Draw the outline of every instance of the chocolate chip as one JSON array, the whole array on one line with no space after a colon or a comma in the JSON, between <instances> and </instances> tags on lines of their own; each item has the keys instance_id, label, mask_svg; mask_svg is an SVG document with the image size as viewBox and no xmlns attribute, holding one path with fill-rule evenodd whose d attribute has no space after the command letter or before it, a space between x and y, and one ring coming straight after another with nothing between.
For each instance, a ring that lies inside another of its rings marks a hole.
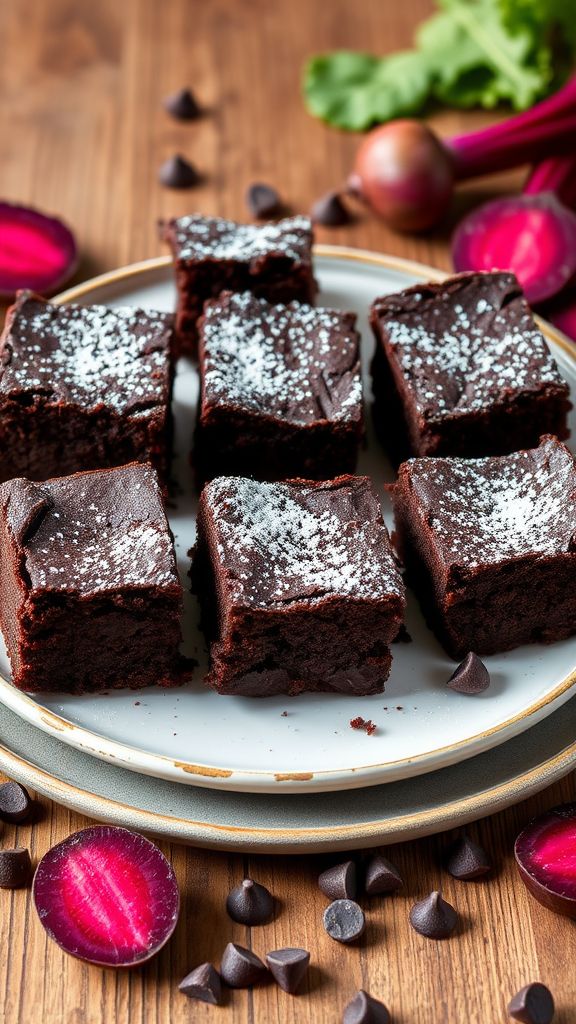
<instances>
[{"instance_id":1,"label":"chocolate chip","mask_svg":"<svg viewBox=\"0 0 576 1024\"><path fill-rule=\"evenodd\" d=\"M200 965L190 972L179 984L178 989L187 996L213 1005L220 1005L222 996L221 980L220 976L211 963L206 962Z\"/></svg>"},{"instance_id":2,"label":"chocolate chip","mask_svg":"<svg viewBox=\"0 0 576 1024\"><path fill-rule=\"evenodd\" d=\"M488 688L490 684L490 676L486 667L476 654L470 652L456 669L448 681L447 685L455 691L466 694L476 694L482 692Z\"/></svg>"},{"instance_id":3,"label":"chocolate chip","mask_svg":"<svg viewBox=\"0 0 576 1024\"><path fill-rule=\"evenodd\" d=\"M193 120L198 118L201 114L201 110L193 94L189 88L183 88L166 97L163 102L164 107L170 115L179 120Z\"/></svg>"},{"instance_id":4,"label":"chocolate chip","mask_svg":"<svg viewBox=\"0 0 576 1024\"><path fill-rule=\"evenodd\" d=\"M512 1018L525 1024L551 1024L555 1010L553 997L549 989L541 983L533 983L524 987L513 997L508 1006L508 1013Z\"/></svg>"},{"instance_id":5,"label":"chocolate chip","mask_svg":"<svg viewBox=\"0 0 576 1024\"><path fill-rule=\"evenodd\" d=\"M234 921L250 926L259 925L270 919L274 911L274 901L272 896L266 888L251 879L244 879L241 884L229 893L226 904L226 908L229 915Z\"/></svg>"},{"instance_id":6,"label":"chocolate chip","mask_svg":"<svg viewBox=\"0 0 576 1024\"><path fill-rule=\"evenodd\" d=\"M395 866L391 862L381 855L375 855L368 862L365 873L365 890L367 894L371 895L394 892L403 887L403 880Z\"/></svg>"},{"instance_id":7,"label":"chocolate chip","mask_svg":"<svg viewBox=\"0 0 576 1024\"><path fill-rule=\"evenodd\" d=\"M170 188L181 189L193 187L199 183L201 179L199 174L195 167L179 155L174 155L164 162L161 166L159 172L159 180L162 185Z\"/></svg>"},{"instance_id":8,"label":"chocolate chip","mask_svg":"<svg viewBox=\"0 0 576 1024\"><path fill-rule=\"evenodd\" d=\"M417 932L429 938L436 939L447 938L454 930L459 919L455 910L441 895L438 891L434 891L424 899L414 904L410 912L410 923Z\"/></svg>"},{"instance_id":9,"label":"chocolate chip","mask_svg":"<svg viewBox=\"0 0 576 1024\"><path fill-rule=\"evenodd\" d=\"M361 936L365 929L365 916L359 905L350 899L336 899L325 909L323 916L323 925L328 935L335 940L344 944L353 942Z\"/></svg>"},{"instance_id":10,"label":"chocolate chip","mask_svg":"<svg viewBox=\"0 0 576 1024\"><path fill-rule=\"evenodd\" d=\"M347 861L323 871L318 878L318 884L322 892L331 900L346 899L354 899L357 891L357 875L355 863L351 861Z\"/></svg>"},{"instance_id":11,"label":"chocolate chip","mask_svg":"<svg viewBox=\"0 0 576 1024\"><path fill-rule=\"evenodd\" d=\"M445 863L446 869L453 877L463 880L473 880L487 874L491 869L491 863L485 850L465 834L453 844L448 850Z\"/></svg>"},{"instance_id":12,"label":"chocolate chip","mask_svg":"<svg viewBox=\"0 0 576 1024\"><path fill-rule=\"evenodd\" d=\"M363 990L359 990L345 1008L342 1020L342 1024L390 1024L391 1018L389 1011L384 1004L371 996Z\"/></svg>"},{"instance_id":13,"label":"chocolate chip","mask_svg":"<svg viewBox=\"0 0 576 1024\"><path fill-rule=\"evenodd\" d=\"M291 994L295 993L308 969L311 954L306 950L299 948L283 948L266 954L266 963L277 983L283 990Z\"/></svg>"},{"instance_id":14,"label":"chocolate chip","mask_svg":"<svg viewBox=\"0 0 576 1024\"><path fill-rule=\"evenodd\" d=\"M16 848L14 849L5 849L0 851L0 888L9 889L19 888L28 885L30 881L32 873L32 868L30 854L27 848Z\"/></svg>"},{"instance_id":15,"label":"chocolate chip","mask_svg":"<svg viewBox=\"0 0 576 1024\"><path fill-rule=\"evenodd\" d=\"M317 200L313 205L310 212L311 217L314 222L326 226L341 226L350 222L352 218L349 212L343 203L341 198L338 192L329 192Z\"/></svg>"},{"instance_id":16,"label":"chocolate chip","mask_svg":"<svg viewBox=\"0 0 576 1024\"><path fill-rule=\"evenodd\" d=\"M254 182L248 188L246 194L246 203L249 210L252 215L257 218L265 218L274 216L282 212L284 205L278 192L275 188L264 183Z\"/></svg>"},{"instance_id":17,"label":"chocolate chip","mask_svg":"<svg viewBox=\"0 0 576 1024\"><path fill-rule=\"evenodd\" d=\"M6 822L13 823L20 823L29 817L32 807L32 801L26 789L21 785L13 780L0 785L0 819Z\"/></svg>"},{"instance_id":18,"label":"chocolate chip","mask_svg":"<svg viewBox=\"0 0 576 1024\"><path fill-rule=\"evenodd\" d=\"M225 984L233 988L244 988L263 982L268 974L267 968L256 954L242 946L232 943L228 943L221 958L220 975Z\"/></svg>"}]
</instances>

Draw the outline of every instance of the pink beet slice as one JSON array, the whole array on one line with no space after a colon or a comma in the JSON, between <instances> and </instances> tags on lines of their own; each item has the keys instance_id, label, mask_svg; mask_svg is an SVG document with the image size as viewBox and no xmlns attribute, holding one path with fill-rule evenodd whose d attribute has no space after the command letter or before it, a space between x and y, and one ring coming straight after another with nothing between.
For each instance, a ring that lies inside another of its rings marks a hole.
<instances>
[{"instance_id":1,"label":"pink beet slice","mask_svg":"<svg viewBox=\"0 0 576 1024\"><path fill-rule=\"evenodd\" d=\"M576 917L576 803L568 803L557 807L531 821L518 836L515 845L515 856L519 872L527 888L538 901L551 910L572 917Z\"/></svg>"},{"instance_id":2,"label":"pink beet slice","mask_svg":"<svg viewBox=\"0 0 576 1024\"><path fill-rule=\"evenodd\" d=\"M168 861L154 844L142 836L122 828L103 825L90 827L75 833L49 851L39 863L33 883L33 896L40 919L49 936L67 953L93 963L110 966L133 966L148 960L161 949L173 933L179 914L179 892L174 873Z\"/></svg>"},{"instance_id":3,"label":"pink beet slice","mask_svg":"<svg viewBox=\"0 0 576 1024\"><path fill-rule=\"evenodd\" d=\"M61 220L47 215L33 208L0 201L0 296L11 298L18 289L29 288L40 293L54 293L73 273L78 263L78 253L75 238L71 231Z\"/></svg>"},{"instance_id":4,"label":"pink beet slice","mask_svg":"<svg viewBox=\"0 0 576 1024\"><path fill-rule=\"evenodd\" d=\"M457 271L511 270L515 273L530 303L541 302L560 291L576 271L576 215L570 210L550 191L539 194L526 194L496 200L483 205L464 218L455 232L452 245L454 266Z\"/></svg>"}]
</instances>

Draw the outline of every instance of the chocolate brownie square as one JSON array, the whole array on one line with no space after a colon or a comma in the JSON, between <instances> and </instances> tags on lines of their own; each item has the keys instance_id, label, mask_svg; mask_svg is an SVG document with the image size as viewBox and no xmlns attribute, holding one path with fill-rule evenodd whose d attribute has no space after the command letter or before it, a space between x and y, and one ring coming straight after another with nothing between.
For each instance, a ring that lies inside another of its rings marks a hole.
<instances>
[{"instance_id":1,"label":"chocolate brownie square","mask_svg":"<svg viewBox=\"0 0 576 1024\"><path fill-rule=\"evenodd\" d=\"M354 470L363 429L362 391L358 335L355 314L301 304L273 305L248 293L226 293L206 303L200 320L199 361L201 393L193 459L200 482L221 475L246 475L273 480L292 478L326 479Z\"/></svg>"},{"instance_id":2,"label":"chocolate brownie square","mask_svg":"<svg viewBox=\"0 0 576 1024\"><path fill-rule=\"evenodd\" d=\"M376 351L372 366L375 421L382 440L396 463L409 456L446 455L469 457L503 454L537 445L540 435L551 432L562 439L568 437L567 414L570 407L568 386L561 376L513 273L462 273L439 283L422 284L376 300L371 309L371 322L376 338Z\"/></svg>"},{"instance_id":3,"label":"chocolate brownie square","mask_svg":"<svg viewBox=\"0 0 576 1024\"><path fill-rule=\"evenodd\" d=\"M407 570L407 579L418 595L426 617L448 652L457 660L470 651L480 654L491 654L529 643L551 643L576 633L576 465L574 455L554 437L545 436L537 449L475 460L428 458L411 460L400 467L397 483L391 487L395 514L395 540Z\"/></svg>"},{"instance_id":4,"label":"chocolate brownie square","mask_svg":"<svg viewBox=\"0 0 576 1024\"><path fill-rule=\"evenodd\" d=\"M82 473L38 483L18 478L0 485L0 623L10 658L14 686L29 691L91 692L116 687L173 686L185 680L185 665L180 655L182 590L177 571L173 544L155 471L148 465L136 463L119 468Z\"/></svg>"},{"instance_id":5,"label":"chocolate brownie square","mask_svg":"<svg viewBox=\"0 0 576 1024\"><path fill-rule=\"evenodd\" d=\"M130 308L110 309L104 306L58 306L28 292L21 292L8 312L0 344L0 482L20 475L35 481L83 470L115 466L134 461L151 462L165 482L169 471L171 433L171 396L173 375L169 359L174 316Z\"/></svg>"},{"instance_id":6,"label":"chocolate brownie square","mask_svg":"<svg viewBox=\"0 0 576 1024\"><path fill-rule=\"evenodd\" d=\"M173 254L178 294L176 354L197 354L197 321L206 300L218 296L221 291L249 291L272 302L313 302L317 289L312 267L312 226L309 217L297 216L262 225L242 224L215 217L194 214L160 222L161 237L169 244Z\"/></svg>"},{"instance_id":7,"label":"chocolate brownie square","mask_svg":"<svg viewBox=\"0 0 576 1024\"><path fill-rule=\"evenodd\" d=\"M284 483L265 483L239 477L219 477L207 485L201 494L193 575L202 606L203 621L210 643L209 684L221 693L261 697L304 690L331 691L358 696L382 691L391 667L390 643L397 636L404 614L404 588L392 551L377 497L367 477L342 476L327 482L292 481Z\"/></svg>"}]
</instances>

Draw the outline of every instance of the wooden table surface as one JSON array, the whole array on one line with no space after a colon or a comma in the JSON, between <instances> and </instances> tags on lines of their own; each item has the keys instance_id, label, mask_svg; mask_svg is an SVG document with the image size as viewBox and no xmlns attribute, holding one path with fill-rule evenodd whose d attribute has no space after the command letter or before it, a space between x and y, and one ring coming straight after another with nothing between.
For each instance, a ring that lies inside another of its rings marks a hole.
<instances>
[{"instance_id":1,"label":"wooden table surface","mask_svg":"<svg viewBox=\"0 0 576 1024\"><path fill-rule=\"evenodd\" d=\"M0 7L1 62L0 153L1 196L60 212L75 229L84 255L77 280L162 252L155 231L156 218L195 210L245 218L244 197L247 184L254 179L273 182L296 210L306 211L319 194L340 183L350 166L357 139L329 130L307 116L298 89L303 58L317 50L345 47L386 51L409 45L413 28L431 10L430 0L163 0L6 0ZM312 857L245 857L163 845L176 871L184 898L181 919L171 944L145 968L130 972L102 970L67 957L45 936L25 890L0 895L0 1019L6 1024L158 1024L213 1021L265 1024L326 1024L340 1021L343 1007L360 986L386 1001L397 1024L488 1024L506 1020L505 1003L520 986L538 978L549 985L557 998L557 1024L576 1021L576 933L573 924L546 911L528 897L513 868L512 846L517 831L533 813L575 795L571 778L539 797L470 828L492 854L497 870L488 883L459 883L440 873L439 858L446 835L390 849L407 881L405 895L369 902L367 934L359 947L347 948L328 940L320 922L325 900L314 882L325 861ZM288 944L309 947L313 964L307 988L294 998L274 986L235 992L222 1009L191 1002L177 991L178 980L200 961L216 961L230 939L264 952ZM372 248L449 268L448 227L428 238L398 237L364 212L352 227L317 233L320 240ZM225 893L247 873L269 886L283 904L277 920L252 932L229 921L224 910ZM464 918L459 934L444 944L415 935L406 920L411 903L441 884ZM33 826L4 827L1 843L29 845L35 859L88 820L43 800ZM178 150L193 161L206 178L195 191L171 192L156 183L159 163ZM207 110L206 116L192 124L173 122L162 110L161 97L188 83ZM487 117L444 113L434 119L444 133L480 122ZM460 209L482 189L460 200Z\"/></svg>"}]
</instances>

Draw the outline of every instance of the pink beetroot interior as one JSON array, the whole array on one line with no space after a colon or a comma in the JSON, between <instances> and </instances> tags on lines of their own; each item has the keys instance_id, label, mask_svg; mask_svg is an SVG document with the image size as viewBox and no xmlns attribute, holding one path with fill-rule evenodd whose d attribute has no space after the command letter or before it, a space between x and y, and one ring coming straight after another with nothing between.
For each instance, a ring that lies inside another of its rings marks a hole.
<instances>
[{"instance_id":1,"label":"pink beetroot interior","mask_svg":"<svg viewBox=\"0 0 576 1024\"><path fill-rule=\"evenodd\" d=\"M494 201L479 208L463 220L455 235L453 245L454 266L457 271L472 270L512 270L518 278L530 302L539 302L557 293L567 282L576 268L576 216L561 206L551 194L522 196Z\"/></svg>"},{"instance_id":2,"label":"pink beetroot interior","mask_svg":"<svg viewBox=\"0 0 576 1024\"><path fill-rule=\"evenodd\" d=\"M77 257L75 240L69 229L60 221L28 208L0 202L0 292L10 296L19 288L29 288L41 292L53 291L69 277L75 268Z\"/></svg>"},{"instance_id":3,"label":"pink beetroot interior","mask_svg":"<svg viewBox=\"0 0 576 1024\"><path fill-rule=\"evenodd\" d=\"M576 820L571 818L557 818L541 831L531 844L528 865L539 880L544 882L547 886L566 893L568 889L573 889L573 894L576 898Z\"/></svg>"},{"instance_id":4,"label":"pink beetroot interior","mask_svg":"<svg viewBox=\"0 0 576 1024\"><path fill-rule=\"evenodd\" d=\"M179 895L172 869L160 851L146 839L129 831L105 826L96 826L76 834L49 852L40 863L34 882L35 903L44 927L60 946L72 954L96 963L115 965L130 965L147 959L162 946L172 932L178 916Z\"/></svg>"}]
</instances>

